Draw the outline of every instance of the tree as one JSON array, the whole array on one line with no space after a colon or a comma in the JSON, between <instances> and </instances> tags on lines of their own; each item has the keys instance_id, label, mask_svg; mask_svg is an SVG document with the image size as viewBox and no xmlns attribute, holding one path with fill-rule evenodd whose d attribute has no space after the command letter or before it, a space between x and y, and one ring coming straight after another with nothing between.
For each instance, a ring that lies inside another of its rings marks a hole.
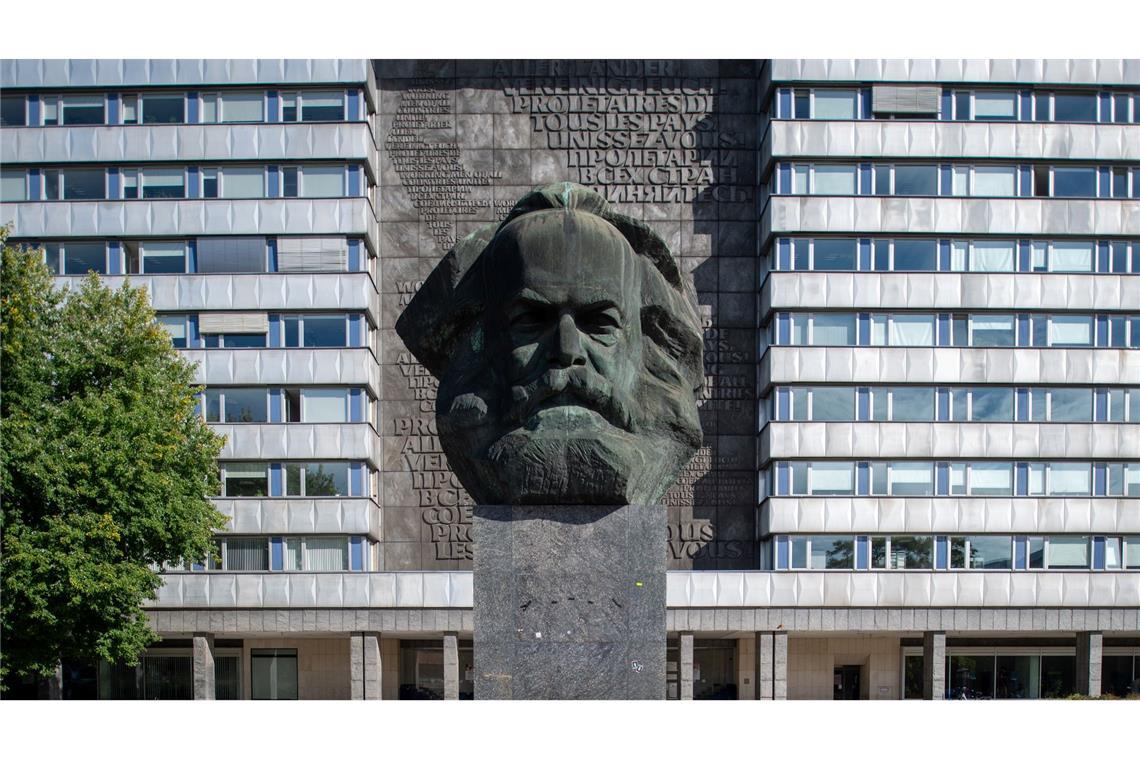
<instances>
[{"instance_id":1,"label":"tree","mask_svg":"<svg viewBox=\"0 0 1140 760\"><path fill-rule=\"evenodd\" d=\"M136 662L145 647L156 640L139 605L154 596L162 580L155 568L212 553L211 534L226 522L208 499L218 491L217 459L223 440L207 427L194 406L193 365L174 350L168 333L157 323L145 290L128 285L111 291L93 273L75 290L56 291L41 253L8 246L4 229L0 285L0 489L2 512L0 675L49 675L63 658Z\"/></svg>"}]
</instances>

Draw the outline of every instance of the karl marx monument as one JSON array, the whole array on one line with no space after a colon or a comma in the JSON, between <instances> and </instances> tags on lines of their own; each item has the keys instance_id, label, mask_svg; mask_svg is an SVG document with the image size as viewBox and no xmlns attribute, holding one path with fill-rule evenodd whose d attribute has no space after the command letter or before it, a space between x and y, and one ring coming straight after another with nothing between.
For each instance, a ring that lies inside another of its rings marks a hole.
<instances>
[{"instance_id":1,"label":"karl marx monument","mask_svg":"<svg viewBox=\"0 0 1140 760\"><path fill-rule=\"evenodd\" d=\"M439 263L397 321L396 330L412 352L440 382L435 411L441 445L462 484L474 498L475 672L477 698L664 698L666 515L659 501L702 442L696 402L703 382L701 326L693 286L678 266L664 241L642 222L616 212L598 193L567 181L537 189L521 199L501 224L485 226L463 239Z\"/></svg>"}]
</instances>

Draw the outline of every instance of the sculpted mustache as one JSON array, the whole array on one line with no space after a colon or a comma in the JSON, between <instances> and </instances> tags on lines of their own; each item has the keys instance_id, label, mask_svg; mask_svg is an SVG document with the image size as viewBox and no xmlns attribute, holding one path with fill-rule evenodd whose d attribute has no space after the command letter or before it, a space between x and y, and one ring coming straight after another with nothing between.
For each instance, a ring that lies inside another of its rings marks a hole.
<instances>
[{"instance_id":1,"label":"sculpted mustache","mask_svg":"<svg viewBox=\"0 0 1140 760\"><path fill-rule=\"evenodd\" d=\"M517 385L511 387L512 403L508 416L515 422L524 422L545 401L564 393L574 396L585 406L597 412L613 425L633 433L632 415L623 401L615 395L612 383L584 366L571 368L549 370L535 380L525 385Z\"/></svg>"}]
</instances>

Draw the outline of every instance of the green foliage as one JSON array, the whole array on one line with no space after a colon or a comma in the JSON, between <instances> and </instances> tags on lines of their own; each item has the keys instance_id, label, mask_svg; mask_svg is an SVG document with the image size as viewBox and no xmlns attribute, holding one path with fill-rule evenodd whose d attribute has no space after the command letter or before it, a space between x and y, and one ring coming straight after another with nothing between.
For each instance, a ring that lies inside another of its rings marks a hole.
<instances>
[{"instance_id":1,"label":"green foliage","mask_svg":"<svg viewBox=\"0 0 1140 760\"><path fill-rule=\"evenodd\" d=\"M0 284L0 495L2 499L0 572L3 649L0 653L0 676L50 673L62 658L134 661L155 638L139 605L154 595L162 580L152 568L211 553L211 536L226 520L208 500L218 489L216 463L223 441L206 426L194 408L193 366L173 349L167 332L157 324L145 290L128 285L110 291L93 273L75 290L56 291L40 251L19 250L7 245L5 229Z\"/></svg>"}]
</instances>

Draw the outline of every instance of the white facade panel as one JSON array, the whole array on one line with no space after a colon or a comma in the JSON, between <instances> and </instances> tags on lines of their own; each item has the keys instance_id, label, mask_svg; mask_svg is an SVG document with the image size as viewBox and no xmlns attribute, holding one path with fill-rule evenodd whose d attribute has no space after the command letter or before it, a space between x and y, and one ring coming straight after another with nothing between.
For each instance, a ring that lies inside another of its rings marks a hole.
<instances>
[{"instance_id":1,"label":"white facade panel","mask_svg":"<svg viewBox=\"0 0 1140 760\"><path fill-rule=\"evenodd\" d=\"M767 348L760 362L759 377L762 391L770 384L803 383L1024 384L1029 385L1105 384L1134 385L1140 383L1140 351L1122 349L1000 348L802 347L772 346Z\"/></svg>"},{"instance_id":2,"label":"white facade panel","mask_svg":"<svg viewBox=\"0 0 1140 760\"><path fill-rule=\"evenodd\" d=\"M899 422L773 422L768 423L760 432L759 459L762 464L770 459L877 458L975 459L1060 458L1083 460L1113 458L1140 458L1140 438L1135 425L1116 423L1065 423Z\"/></svg>"},{"instance_id":3,"label":"white facade panel","mask_svg":"<svg viewBox=\"0 0 1140 760\"><path fill-rule=\"evenodd\" d=\"M1140 201L1097 199L1078 200L1021 198L995 199L939 197L908 197L784 196L771 196L762 218L761 246L773 235L799 233L854 233L866 235L903 233L957 235L1081 236L1140 236Z\"/></svg>"},{"instance_id":4,"label":"white facade panel","mask_svg":"<svg viewBox=\"0 0 1140 760\"><path fill-rule=\"evenodd\" d=\"M1132 275L1003 273L801 272L770 272L761 288L760 311L762 323L772 309L910 309L951 310L1132 311L1140 310L1140 278Z\"/></svg>"},{"instance_id":5,"label":"white facade panel","mask_svg":"<svg viewBox=\"0 0 1140 760\"><path fill-rule=\"evenodd\" d=\"M368 387L375 397L379 397L379 383L380 367L370 349L364 348L345 349L207 349L185 350L180 352L199 366L193 382L205 385L358 385Z\"/></svg>"},{"instance_id":6,"label":"white facade panel","mask_svg":"<svg viewBox=\"0 0 1140 760\"><path fill-rule=\"evenodd\" d=\"M272 311L285 310L315 310L366 311L374 324L379 323L379 294L369 274L365 272L346 273L304 273L143 275L129 275L133 287L146 287L153 307L160 312L250 310ZM105 276L101 280L109 287L118 289L127 278L118 276ZM55 280L62 285L76 285L82 277L62 277Z\"/></svg>"},{"instance_id":7,"label":"white facade panel","mask_svg":"<svg viewBox=\"0 0 1140 760\"><path fill-rule=\"evenodd\" d=\"M378 469L380 444L376 430L369 423L323 424L289 423L285 424L211 424L211 428L227 439L218 458L225 460L255 460L266 461L289 460L366 460Z\"/></svg>"},{"instance_id":8,"label":"white facade panel","mask_svg":"<svg viewBox=\"0 0 1140 760\"><path fill-rule=\"evenodd\" d=\"M243 85L368 83L370 90L375 90L375 80L370 59L49 59L10 59L0 61L0 82L5 87L63 88L74 87L135 87L179 85Z\"/></svg>"},{"instance_id":9,"label":"white facade panel","mask_svg":"<svg viewBox=\"0 0 1140 760\"><path fill-rule=\"evenodd\" d=\"M340 199L156 200L37 202L7 203L0 207L0 224L13 223L13 236L40 239L63 237L185 237L207 235L356 235L366 237L376 250L377 223L368 198L344 198Z\"/></svg>"},{"instance_id":10,"label":"white facade panel","mask_svg":"<svg viewBox=\"0 0 1140 760\"><path fill-rule=\"evenodd\" d=\"M759 534L901 534L1021 534L1046 535L1064 533L1082 535L1105 534L1132 534L1140 532L1140 499L1119 498L952 497L770 497L761 502Z\"/></svg>"},{"instance_id":11,"label":"white facade panel","mask_svg":"<svg viewBox=\"0 0 1140 760\"><path fill-rule=\"evenodd\" d=\"M1140 59L798 59L776 59L769 62L767 80L774 83L823 82L950 82L1051 84L1140 85Z\"/></svg>"},{"instance_id":12,"label":"white facade panel","mask_svg":"<svg viewBox=\"0 0 1140 760\"><path fill-rule=\"evenodd\" d=\"M215 507L229 519L227 531L237 534L289 535L311 533L358 535L366 535L374 540L381 540L381 512L376 502L366 498L220 498L212 500Z\"/></svg>"},{"instance_id":13,"label":"white facade panel","mask_svg":"<svg viewBox=\"0 0 1140 760\"><path fill-rule=\"evenodd\" d=\"M88 126L72 126L65 129L30 127L5 128L5 139L0 142L0 164L45 164L79 162L108 163L169 161L187 162L224 161L336 160L366 162L372 177L378 176L378 155L368 122L350 123L299 123Z\"/></svg>"},{"instance_id":14,"label":"white facade panel","mask_svg":"<svg viewBox=\"0 0 1140 760\"><path fill-rule=\"evenodd\" d=\"M194 607L205 608L306 608L310 607L399 608L470 608L473 594L472 572L337 573L171 573L166 575L164 585L159 589L157 599L143 604L152 609Z\"/></svg>"},{"instance_id":15,"label":"white facade panel","mask_svg":"<svg viewBox=\"0 0 1140 760\"><path fill-rule=\"evenodd\" d=\"M983 572L979 571L781 572L669 571L667 579L667 606L671 608L737 607L742 596L746 601L744 606L810 608L827 607L916 608L939 607L997 608L1008 607L1094 607L1131 608L1140 605L1140 574L1124 572ZM730 575L725 594L720 593L718 580L703 581L699 590L694 576L713 576ZM735 587L742 580L743 595Z\"/></svg>"}]
</instances>

